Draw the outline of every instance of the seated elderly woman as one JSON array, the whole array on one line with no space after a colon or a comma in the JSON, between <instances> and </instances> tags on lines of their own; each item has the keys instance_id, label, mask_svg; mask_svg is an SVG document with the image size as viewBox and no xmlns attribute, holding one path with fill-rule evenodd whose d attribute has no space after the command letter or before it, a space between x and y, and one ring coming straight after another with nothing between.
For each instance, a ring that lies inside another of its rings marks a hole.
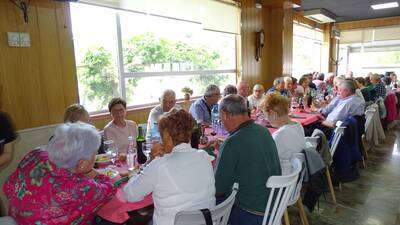
<instances>
[{"instance_id":1,"label":"seated elderly woman","mask_svg":"<svg viewBox=\"0 0 400 225\"><path fill-rule=\"evenodd\" d=\"M195 125L195 120L187 111L174 109L161 117L159 121L159 128L163 145L153 142L151 157L151 161L142 173L132 178L124 188L124 194L126 199L133 202L141 200L147 195L152 193L155 207L155 211L153 217L154 224L173 225L176 212L184 210L190 210L208 208L215 206L215 184L213 170L210 158L206 152L201 150L193 149L190 144L191 133Z\"/></svg>"},{"instance_id":2,"label":"seated elderly woman","mask_svg":"<svg viewBox=\"0 0 400 225\"><path fill-rule=\"evenodd\" d=\"M95 128L91 125L80 123L67 123L59 126L55 132L54 137L44 149L35 149L28 153L22 160L14 173L13 172L3 186L3 190L10 203L9 214L16 220L18 224L55 224L59 225L80 224L90 224L97 210L101 205L105 203L114 195L115 191L113 184L108 177L100 174L93 169L95 159L95 155L100 144L100 136Z\"/></svg>"},{"instance_id":3,"label":"seated elderly woman","mask_svg":"<svg viewBox=\"0 0 400 225\"><path fill-rule=\"evenodd\" d=\"M263 96L264 92L265 91L263 86L260 84L255 84L253 88L253 94L251 95L247 98L249 103L249 108L252 109L257 109L259 106Z\"/></svg>"},{"instance_id":4,"label":"seated elderly woman","mask_svg":"<svg viewBox=\"0 0 400 225\"><path fill-rule=\"evenodd\" d=\"M290 160L294 154L300 152L306 148L305 136L303 128L301 124L291 121L289 117L290 100L287 98L276 93L271 93L266 95L266 96L261 104L261 108L273 127L279 128L272 135L272 136L276 144L277 149L282 171L282 174L289 174L291 171L291 165Z\"/></svg>"},{"instance_id":5,"label":"seated elderly woman","mask_svg":"<svg viewBox=\"0 0 400 225\"><path fill-rule=\"evenodd\" d=\"M64 123L74 123L80 121L85 123L89 123L89 114L87 110L82 105L78 104L73 104L66 108L66 109L64 113Z\"/></svg>"},{"instance_id":6,"label":"seated elderly woman","mask_svg":"<svg viewBox=\"0 0 400 225\"><path fill-rule=\"evenodd\" d=\"M114 98L108 103L108 108L113 120L106 125L104 129L104 138L107 140L113 140L115 145L120 152L126 152L128 145L128 138L130 135L133 139L134 145L136 145L136 140L138 132L138 128L136 122L130 120L126 120L126 103L123 99L119 98Z\"/></svg>"},{"instance_id":7,"label":"seated elderly woman","mask_svg":"<svg viewBox=\"0 0 400 225\"><path fill-rule=\"evenodd\" d=\"M309 88L310 81L308 76L302 76L299 81L299 85L297 85L296 94L298 96L305 96L309 94L311 89L310 90L310 86Z\"/></svg>"}]
</instances>

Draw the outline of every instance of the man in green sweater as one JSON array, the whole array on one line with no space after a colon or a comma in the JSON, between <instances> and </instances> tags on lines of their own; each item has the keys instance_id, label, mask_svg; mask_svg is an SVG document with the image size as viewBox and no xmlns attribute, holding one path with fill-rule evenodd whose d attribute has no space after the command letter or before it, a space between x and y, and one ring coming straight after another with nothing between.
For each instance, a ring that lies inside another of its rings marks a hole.
<instances>
[{"instance_id":1,"label":"man in green sweater","mask_svg":"<svg viewBox=\"0 0 400 225\"><path fill-rule=\"evenodd\" d=\"M215 174L216 195L226 197L230 194L232 185L236 182L240 184L235 204L230 217L229 224L234 225L254 225L261 224L266 206L269 193L266 187L266 182L270 176L281 175L281 169L276 146L267 128L261 126L255 123L249 118L245 99L238 95L227 95L221 102L219 108L221 120L226 129L230 134L226 141L220 146L220 156Z\"/></svg>"}]
</instances>

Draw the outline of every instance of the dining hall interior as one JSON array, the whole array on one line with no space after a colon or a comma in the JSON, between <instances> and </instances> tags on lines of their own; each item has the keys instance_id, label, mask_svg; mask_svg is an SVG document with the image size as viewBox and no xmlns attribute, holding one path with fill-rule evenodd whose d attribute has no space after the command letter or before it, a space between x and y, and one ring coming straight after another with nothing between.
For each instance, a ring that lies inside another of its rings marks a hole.
<instances>
[{"instance_id":1,"label":"dining hall interior","mask_svg":"<svg viewBox=\"0 0 400 225\"><path fill-rule=\"evenodd\" d=\"M400 29L400 1L396 0L30 0L0 0L0 224L82 224L227 225L290 225L400 225Z\"/></svg>"}]
</instances>

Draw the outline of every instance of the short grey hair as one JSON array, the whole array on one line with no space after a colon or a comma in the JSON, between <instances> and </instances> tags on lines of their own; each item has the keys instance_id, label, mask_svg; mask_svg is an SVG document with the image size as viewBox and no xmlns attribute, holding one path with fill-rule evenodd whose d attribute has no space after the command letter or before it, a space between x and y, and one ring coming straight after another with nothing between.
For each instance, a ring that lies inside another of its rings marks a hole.
<instances>
[{"instance_id":1,"label":"short grey hair","mask_svg":"<svg viewBox=\"0 0 400 225\"><path fill-rule=\"evenodd\" d=\"M348 90L352 93L354 94L356 90L356 88L353 81L349 80L343 80L340 84L340 86Z\"/></svg>"},{"instance_id":2,"label":"short grey hair","mask_svg":"<svg viewBox=\"0 0 400 225\"><path fill-rule=\"evenodd\" d=\"M218 86L216 85L211 85L207 86L207 87L205 91L204 96L209 97L210 97L216 94L220 93L220 90Z\"/></svg>"},{"instance_id":3,"label":"short grey hair","mask_svg":"<svg viewBox=\"0 0 400 225\"><path fill-rule=\"evenodd\" d=\"M79 122L77 123L68 123L60 125L56 129L53 137L50 141L46 148L49 156L49 160L59 167L69 169L75 168L78 164L78 160L88 160L96 154L99 147L101 143L101 138L99 133L94 126Z\"/></svg>"},{"instance_id":4,"label":"short grey hair","mask_svg":"<svg viewBox=\"0 0 400 225\"><path fill-rule=\"evenodd\" d=\"M255 84L253 88L253 91L257 89L263 89L264 91L264 89L263 85L259 84Z\"/></svg>"},{"instance_id":5,"label":"short grey hair","mask_svg":"<svg viewBox=\"0 0 400 225\"><path fill-rule=\"evenodd\" d=\"M174 96L172 97L176 98L176 93L171 89L167 89L165 90L164 90L160 98L161 101L163 99L167 96Z\"/></svg>"},{"instance_id":6,"label":"short grey hair","mask_svg":"<svg viewBox=\"0 0 400 225\"><path fill-rule=\"evenodd\" d=\"M281 83L284 82L284 78L282 77L277 77L279 78L275 78L273 82L273 86L276 86Z\"/></svg>"},{"instance_id":7,"label":"short grey hair","mask_svg":"<svg viewBox=\"0 0 400 225\"><path fill-rule=\"evenodd\" d=\"M219 111L223 111L228 113L234 116L237 115L246 115L248 114L248 110L247 103L246 99L239 95L235 94L232 94L227 96L222 99L219 105Z\"/></svg>"}]
</instances>

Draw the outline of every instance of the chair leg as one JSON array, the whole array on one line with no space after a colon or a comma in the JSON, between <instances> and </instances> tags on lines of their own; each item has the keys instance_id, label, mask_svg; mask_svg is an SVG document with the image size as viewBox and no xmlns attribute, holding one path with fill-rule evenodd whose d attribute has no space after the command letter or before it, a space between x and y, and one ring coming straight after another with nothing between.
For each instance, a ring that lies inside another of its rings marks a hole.
<instances>
[{"instance_id":1,"label":"chair leg","mask_svg":"<svg viewBox=\"0 0 400 225\"><path fill-rule=\"evenodd\" d=\"M297 202L297 206L299 210L300 217L302 224L303 225L309 225L307 216L305 212L304 207L302 203L302 199L300 197Z\"/></svg>"},{"instance_id":2,"label":"chair leg","mask_svg":"<svg viewBox=\"0 0 400 225\"><path fill-rule=\"evenodd\" d=\"M342 183L339 182L339 191L342 192Z\"/></svg>"},{"instance_id":3,"label":"chair leg","mask_svg":"<svg viewBox=\"0 0 400 225\"><path fill-rule=\"evenodd\" d=\"M289 215L288 214L288 210L286 209L284 213L284 217L285 225L290 225Z\"/></svg>"},{"instance_id":4,"label":"chair leg","mask_svg":"<svg viewBox=\"0 0 400 225\"><path fill-rule=\"evenodd\" d=\"M326 175L328 183L329 188L332 196L333 202L336 205L337 204L334 190L330 174L329 169L327 166L326 171Z\"/></svg>"}]
</instances>

